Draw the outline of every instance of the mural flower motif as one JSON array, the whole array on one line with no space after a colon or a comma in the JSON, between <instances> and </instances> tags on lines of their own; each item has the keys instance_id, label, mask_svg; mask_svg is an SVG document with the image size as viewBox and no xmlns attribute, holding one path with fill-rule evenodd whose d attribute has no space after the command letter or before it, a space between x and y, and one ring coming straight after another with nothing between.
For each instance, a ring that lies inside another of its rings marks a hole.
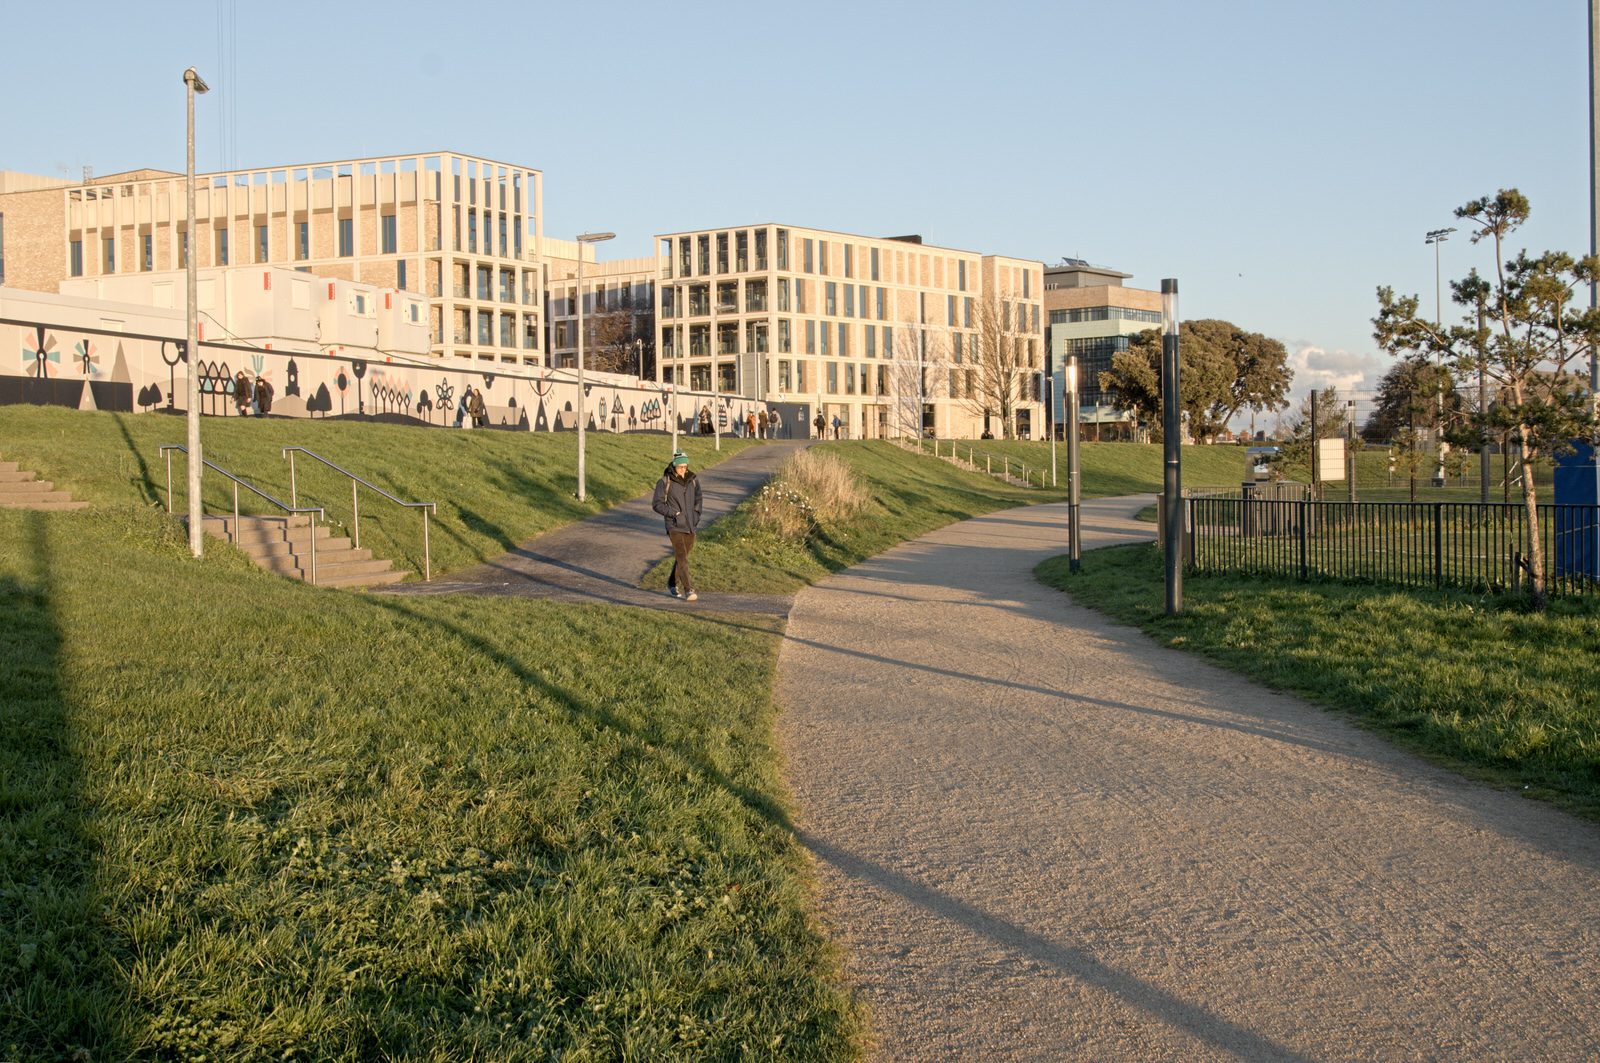
<instances>
[{"instance_id":1,"label":"mural flower motif","mask_svg":"<svg viewBox=\"0 0 1600 1063\"><path fill-rule=\"evenodd\" d=\"M22 365L26 370L32 362L33 375L41 379L50 377L49 362L60 366L61 356L54 336L47 336L43 327L36 328L34 344L31 348L25 343L22 349Z\"/></svg>"},{"instance_id":2,"label":"mural flower motif","mask_svg":"<svg viewBox=\"0 0 1600 1063\"><path fill-rule=\"evenodd\" d=\"M92 341L88 339L84 339L75 344L74 349L77 358L81 361L84 376L88 377L99 374L98 363L99 359Z\"/></svg>"}]
</instances>

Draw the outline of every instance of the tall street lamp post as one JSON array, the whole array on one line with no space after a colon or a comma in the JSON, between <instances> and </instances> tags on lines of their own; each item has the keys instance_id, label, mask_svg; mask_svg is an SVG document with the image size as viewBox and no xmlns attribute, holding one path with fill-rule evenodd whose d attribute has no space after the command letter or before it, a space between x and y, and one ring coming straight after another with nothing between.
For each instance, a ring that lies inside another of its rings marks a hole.
<instances>
[{"instance_id":1,"label":"tall street lamp post","mask_svg":"<svg viewBox=\"0 0 1600 1063\"><path fill-rule=\"evenodd\" d=\"M1069 487L1069 554L1070 572L1080 571L1081 529L1079 456L1080 452L1080 430L1079 419L1080 399L1078 389L1078 358L1074 355L1070 358L1066 371L1066 395L1064 403L1067 416L1068 475Z\"/></svg>"},{"instance_id":2,"label":"tall street lamp post","mask_svg":"<svg viewBox=\"0 0 1600 1063\"><path fill-rule=\"evenodd\" d=\"M186 200L187 229L184 238L186 274L186 339L185 352L188 363L188 376L186 388L186 407L188 466L188 527L191 553L199 559L203 552L202 502L201 495L203 466L199 418L197 292L196 257L194 235L196 225L195 174L195 96L210 90L195 68L189 67L183 73L187 102Z\"/></svg>"},{"instance_id":3,"label":"tall street lamp post","mask_svg":"<svg viewBox=\"0 0 1600 1063\"><path fill-rule=\"evenodd\" d=\"M586 500L586 420L584 327L583 314L584 296L583 287L584 265L584 246L613 239L615 234L610 232L581 234L576 238L579 245L576 283L577 321L578 454L577 459L577 499L581 502Z\"/></svg>"},{"instance_id":4,"label":"tall street lamp post","mask_svg":"<svg viewBox=\"0 0 1600 1063\"><path fill-rule=\"evenodd\" d=\"M1163 350L1161 383L1163 407L1165 528L1164 532L1166 601L1165 610L1168 616L1182 613L1182 539L1184 520L1181 498L1180 346L1178 292L1178 280L1169 278L1162 281Z\"/></svg>"},{"instance_id":5,"label":"tall street lamp post","mask_svg":"<svg viewBox=\"0 0 1600 1063\"><path fill-rule=\"evenodd\" d=\"M1440 381L1436 402L1435 444L1437 460L1433 483L1434 487L1444 487L1445 481L1443 428L1443 385ZM1442 327L1442 292L1440 276L1440 254L1439 247L1456 229L1452 227L1430 231L1426 234L1425 243L1434 246L1436 258L1436 328ZM1440 368L1443 369L1441 352Z\"/></svg>"}]
</instances>

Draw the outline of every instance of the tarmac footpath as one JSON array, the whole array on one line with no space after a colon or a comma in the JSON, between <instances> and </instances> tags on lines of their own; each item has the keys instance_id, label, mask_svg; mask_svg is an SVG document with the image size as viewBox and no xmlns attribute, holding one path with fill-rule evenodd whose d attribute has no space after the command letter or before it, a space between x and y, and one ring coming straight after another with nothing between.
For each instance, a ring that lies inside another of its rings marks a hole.
<instances>
[{"instance_id":1,"label":"tarmac footpath","mask_svg":"<svg viewBox=\"0 0 1600 1063\"><path fill-rule=\"evenodd\" d=\"M1037 562L1066 551L1064 506L1009 510L950 526L862 563L796 595L778 662L779 733L800 836L817 864L820 920L845 954L847 972L871 1013L876 1059L1594 1059L1600 1056L1600 827L1436 768L1323 710L1266 690L1080 607L1032 577ZM1084 547L1151 537L1151 527L1130 517L1149 497L1085 503Z\"/></svg>"}]
</instances>

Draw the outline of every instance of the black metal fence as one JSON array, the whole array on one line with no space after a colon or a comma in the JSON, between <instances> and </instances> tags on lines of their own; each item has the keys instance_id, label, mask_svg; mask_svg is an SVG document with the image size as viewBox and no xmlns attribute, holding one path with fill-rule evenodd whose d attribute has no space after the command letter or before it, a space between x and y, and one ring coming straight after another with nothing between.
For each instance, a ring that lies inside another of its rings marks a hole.
<instances>
[{"instance_id":1,"label":"black metal fence","mask_svg":"<svg viewBox=\"0 0 1600 1063\"><path fill-rule=\"evenodd\" d=\"M1213 497L1187 497L1187 563L1196 572L1286 575L1302 579L1327 578L1418 587L1457 587L1496 591L1515 589L1527 580L1531 541L1526 508L1520 504L1461 502L1349 502ZM1600 506L1540 505L1538 522L1548 593L1566 595L1595 593L1600 562Z\"/></svg>"}]
</instances>

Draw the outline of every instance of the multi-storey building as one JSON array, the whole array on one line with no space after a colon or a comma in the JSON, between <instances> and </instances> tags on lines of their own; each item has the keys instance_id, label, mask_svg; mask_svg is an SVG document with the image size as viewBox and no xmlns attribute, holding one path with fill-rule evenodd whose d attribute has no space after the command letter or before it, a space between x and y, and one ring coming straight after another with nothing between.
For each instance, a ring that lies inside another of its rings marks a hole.
<instances>
[{"instance_id":1,"label":"multi-storey building","mask_svg":"<svg viewBox=\"0 0 1600 1063\"><path fill-rule=\"evenodd\" d=\"M836 415L849 435L878 438L928 431L944 437L1002 434L998 410L986 409L983 352L1000 345L1015 358L1015 430L1026 435L1038 425L1041 407L1031 371L1043 368L1042 263L926 245L917 237L877 238L800 227L761 224L660 234L661 276L656 302L660 378L696 390L710 389L769 402L805 404L809 418L819 412L830 427Z\"/></svg>"},{"instance_id":2,"label":"multi-storey building","mask_svg":"<svg viewBox=\"0 0 1600 1063\"><path fill-rule=\"evenodd\" d=\"M1051 370L1059 390L1068 358L1076 355L1078 363L1080 418L1094 438L1129 437L1138 431L1129 411L1118 406L1116 395L1100 387L1100 374L1110 368L1114 354L1128 349L1130 338L1144 330L1161 327L1161 296L1158 292L1122 286L1131 275L1071 258L1044 271L1044 307L1048 317L1047 338Z\"/></svg>"},{"instance_id":3,"label":"multi-storey building","mask_svg":"<svg viewBox=\"0 0 1600 1063\"><path fill-rule=\"evenodd\" d=\"M433 352L524 364L543 364L541 248L543 211L541 171L456 153L440 152L225 171L197 176L196 233L188 238L184 175L158 170L138 170L75 183L10 174L0 186L0 226L10 239L8 284L53 292L67 278L183 269L192 245L199 268L271 264L425 295Z\"/></svg>"},{"instance_id":4,"label":"multi-storey building","mask_svg":"<svg viewBox=\"0 0 1600 1063\"><path fill-rule=\"evenodd\" d=\"M547 238L542 243L547 326L546 347L551 367L574 368L577 360L577 297L579 254L583 254L585 365L642 376L654 378L655 290L662 263L652 257L596 262L594 245Z\"/></svg>"}]
</instances>

